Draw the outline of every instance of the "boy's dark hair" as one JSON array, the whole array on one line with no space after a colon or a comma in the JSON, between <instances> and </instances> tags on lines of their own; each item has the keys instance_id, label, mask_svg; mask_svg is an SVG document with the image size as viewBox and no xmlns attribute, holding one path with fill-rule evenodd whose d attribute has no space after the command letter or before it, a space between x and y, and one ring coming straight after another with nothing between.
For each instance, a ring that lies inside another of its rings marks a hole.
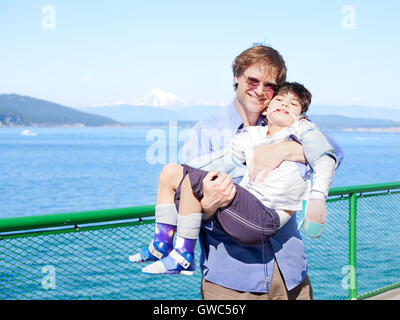
<instances>
[{"instance_id":1,"label":"boy's dark hair","mask_svg":"<svg viewBox=\"0 0 400 320\"><path fill-rule=\"evenodd\" d=\"M307 112L309 106L311 102L312 96L312 95L302 84L295 82L284 82L284 83L280 85L275 94L276 95L285 95L289 93L291 93L295 95L298 99L301 106L301 112L303 113Z\"/></svg>"}]
</instances>

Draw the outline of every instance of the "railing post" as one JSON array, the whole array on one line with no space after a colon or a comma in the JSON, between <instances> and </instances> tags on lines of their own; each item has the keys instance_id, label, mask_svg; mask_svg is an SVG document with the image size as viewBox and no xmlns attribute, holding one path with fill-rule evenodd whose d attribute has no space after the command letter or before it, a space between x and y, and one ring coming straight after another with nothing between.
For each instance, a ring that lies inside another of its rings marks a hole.
<instances>
[{"instance_id":1,"label":"railing post","mask_svg":"<svg viewBox=\"0 0 400 320\"><path fill-rule=\"evenodd\" d=\"M349 202L349 256L350 274L349 281L350 279L349 288L349 299L356 300L358 296L357 279L356 252L356 227L357 205L357 194L351 192Z\"/></svg>"}]
</instances>

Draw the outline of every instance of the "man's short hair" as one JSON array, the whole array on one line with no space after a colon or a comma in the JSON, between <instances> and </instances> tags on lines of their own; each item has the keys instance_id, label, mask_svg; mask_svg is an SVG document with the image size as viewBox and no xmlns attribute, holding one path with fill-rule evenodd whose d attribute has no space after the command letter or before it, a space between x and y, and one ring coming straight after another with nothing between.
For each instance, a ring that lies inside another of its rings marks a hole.
<instances>
[{"instance_id":1,"label":"man's short hair","mask_svg":"<svg viewBox=\"0 0 400 320\"><path fill-rule=\"evenodd\" d=\"M271 47L263 45L255 45L242 52L234 61L232 67L234 77L240 77L244 72L247 68L254 64L266 66L271 70L272 68L276 75L276 81L278 85L284 82L286 78L286 74L287 70L285 63L282 57L279 52ZM234 83L235 91L237 88L237 83Z\"/></svg>"},{"instance_id":2,"label":"man's short hair","mask_svg":"<svg viewBox=\"0 0 400 320\"><path fill-rule=\"evenodd\" d=\"M302 84L295 82L283 82L285 83L281 84L275 94L276 95L285 95L289 93L291 93L297 97L301 106L301 112L303 113L307 112L310 104L311 103L312 95L309 90L305 88Z\"/></svg>"}]
</instances>

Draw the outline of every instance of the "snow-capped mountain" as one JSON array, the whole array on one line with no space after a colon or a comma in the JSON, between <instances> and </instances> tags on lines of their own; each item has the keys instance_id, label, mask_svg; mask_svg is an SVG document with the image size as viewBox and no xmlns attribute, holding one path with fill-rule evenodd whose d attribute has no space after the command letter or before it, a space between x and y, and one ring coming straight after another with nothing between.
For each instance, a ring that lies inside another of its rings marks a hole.
<instances>
[{"instance_id":1,"label":"snow-capped mountain","mask_svg":"<svg viewBox=\"0 0 400 320\"><path fill-rule=\"evenodd\" d=\"M178 97L172 93L167 93L158 89L154 89L139 99L130 102L122 101L84 108L77 108L81 111L110 118L121 123L136 122L154 122L175 120L180 121L197 121L205 118L213 113L222 111L228 104L215 103L200 99L190 101ZM360 115L364 115L364 118L380 119L384 120L389 119L400 122L400 109L354 106L332 106L312 105L308 113L311 120L317 120L326 127L331 127L332 123L337 127L337 122L352 128L354 120L351 124L345 119L341 119L324 125L324 119L319 116L332 115L355 118ZM397 127L399 124L387 123L380 123L380 126L390 126ZM369 127L370 123L358 121L359 126Z\"/></svg>"},{"instance_id":2,"label":"snow-capped mountain","mask_svg":"<svg viewBox=\"0 0 400 320\"><path fill-rule=\"evenodd\" d=\"M150 122L175 120L184 121L198 121L214 113L222 110L228 103L223 104L211 102L203 99L189 100L183 99L172 93L165 92L159 89L154 89L149 92L137 100L121 101L83 108L77 109L93 114L105 116L114 119L119 119L123 122Z\"/></svg>"},{"instance_id":3,"label":"snow-capped mountain","mask_svg":"<svg viewBox=\"0 0 400 320\"><path fill-rule=\"evenodd\" d=\"M135 101L131 102L121 101L110 104L106 104L93 107L80 109L93 114L107 116L113 119L119 119L123 122L149 122L174 120L185 121L197 121L213 113L220 111L225 105L218 104L200 99L193 101L189 101L178 97L172 93L167 93L157 89L153 89L148 93Z\"/></svg>"},{"instance_id":4,"label":"snow-capped mountain","mask_svg":"<svg viewBox=\"0 0 400 320\"><path fill-rule=\"evenodd\" d=\"M145 107L151 107L169 110L174 110L183 108L187 107L198 106L204 106L223 107L227 106L230 102L219 103L199 98L192 100L188 100L181 98L177 96L173 93L163 91L159 89L154 89L149 92L143 96L138 99L134 100L126 101L106 102L101 104L84 107L80 107L79 109L92 109L102 107L120 107L124 106Z\"/></svg>"},{"instance_id":5,"label":"snow-capped mountain","mask_svg":"<svg viewBox=\"0 0 400 320\"><path fill-rule=\"evenodd\" d=\"M162 91L158 89L154 89L136 101L131 105L138 106L145 106L160 107L173 108L173 109L181 107L187 106L189 102L185 100L178 97L172 93L167 93Z\"/></svg>"}]
</instances>

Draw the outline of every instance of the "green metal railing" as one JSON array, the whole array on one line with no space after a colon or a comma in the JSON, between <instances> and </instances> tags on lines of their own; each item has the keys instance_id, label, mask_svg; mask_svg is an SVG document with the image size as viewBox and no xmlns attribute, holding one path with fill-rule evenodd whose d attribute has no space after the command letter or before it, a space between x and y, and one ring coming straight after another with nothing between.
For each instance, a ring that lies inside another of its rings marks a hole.
<instances>
[{"instance_id":1,"label":"green metal railing","mask_svg":"<svg viewBox=\"0 0 400 320\"><path fill-rule=\"evenodd\" d=\"M128 256L149 243L154 231L154 205L136 207L46 215L0 218L0 299L200 299L199 291L201 276L198 268L193 276L152 276L141 273L142 264L133 264L128 261ZM322 238L312 239L302 234L309 263L308 273L311 279L315 299L362 299L400 286L400 182L332 188L327 201L327 222ZM199 262L199 247L196 251L196 261Z\"/></svg>"},{"instance_id":2,"label":"green metal railing","mask_svg":"<svg viewBox=\"0 0 400 320\"><path fill-rule=\"evenodd\" d=\"M400 262L400 244L399 240L394 240L395 247L397 250L397 255L393 255L393 257L397 257L393 260L393 267L397 267L397 278L398 282L384 287L385 288L377 288L361 295L358 294L357 267L357 208L359 199L373 199L382 196L396 195L400 194L400 182L395 182L391 183L386 183L367 185L332 188L329 193L329 196L339 196L342 201L346 195L349 202L349 267L349 299L362 299L395 288L400 287L400 268L398 267ZM400 218L400 203L396 202L393 206L389 207L392 211L393 216L391 218L399 220ZM379 220L379 213L380 207L375 205L371 205L372 211L377 213L376 220ZM397 239L396 233L391 235L393 239ZM396 231L400 231L400 226L398 223ZM372 251L371 255L377 254ZM331 199L331 201L338 201L335 199ZM388 220L389 224L392 221Z\"/></svg>"}]
</instances>

